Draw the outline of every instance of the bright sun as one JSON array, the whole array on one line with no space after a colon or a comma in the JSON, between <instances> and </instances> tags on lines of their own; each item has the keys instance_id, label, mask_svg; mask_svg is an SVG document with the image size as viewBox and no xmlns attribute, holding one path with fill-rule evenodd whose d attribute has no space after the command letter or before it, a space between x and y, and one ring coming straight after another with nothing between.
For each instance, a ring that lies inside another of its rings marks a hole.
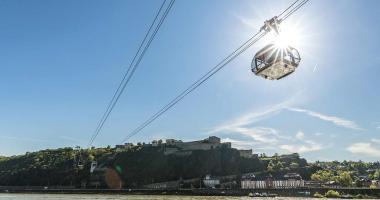
<instances>
[{"instance_id":1,"label":"bright sun","mask_svg":"<svg viewBox=\"0 0 380 200\"><path fill-rule=\"evenodd\" d=\"M274 33L272 33L268 34L268 42L273 43L279 48L283 49L289 46L297 48L298 47L302 44L300 43L301 35L296 27L292 26L292 24L288 23L284 23L280 25L280 30L279 35L277 35Z\"/></svg>"},{"instance_id":2,"label":"bright sun","mask_svg":"<svg viewBox=\"0 0 380 200\"><path fill-rule=\"evenodd\" d=\"M290 46L288 41L286 37L282 34L278 35L276 38L275 36L274 42L275 46L280 49L284 49L288 47L289 46Z\"/></svg>"}]
</instances>

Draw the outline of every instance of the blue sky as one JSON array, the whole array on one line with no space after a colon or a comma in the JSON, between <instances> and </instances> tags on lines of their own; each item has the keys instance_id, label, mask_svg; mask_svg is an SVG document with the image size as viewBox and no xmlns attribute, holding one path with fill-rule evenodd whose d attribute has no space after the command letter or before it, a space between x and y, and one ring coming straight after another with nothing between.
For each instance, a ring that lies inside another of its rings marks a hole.
<instances>
[{"instance_id":1,"label":"blue sky","mask_svg":"<svg viewBox=\"0 0 380 200\"><path fill-rule=\"evenodd\" d=\"M250 63L254 54L270 40L265 38L239 57L205 84L131 140L148 142L160 138L175 138L185 140L193 140L215 135L239 148L252 148L256 152L264 152L268 154L298 152L309 160L378 160L380 156L380 103L379 86L380 62L378 33L380 29L379 1L315 1L311 1L284 23L292 32L292 44L300 51L302 59L300 66L294 74L280 81L265 80L250 73ZM13 155L41 149L80 145L85 146L93 133L94 129L145 33L162 1L86 0L49 1L45 0L2 0L0 4L0 155ZM120 142L127 134L257 31L265 20L281 12L292 1L208 0L183 1L178 0L104 128L95 142L96 146L114 145Z\"/></svg>"}]
</instances>

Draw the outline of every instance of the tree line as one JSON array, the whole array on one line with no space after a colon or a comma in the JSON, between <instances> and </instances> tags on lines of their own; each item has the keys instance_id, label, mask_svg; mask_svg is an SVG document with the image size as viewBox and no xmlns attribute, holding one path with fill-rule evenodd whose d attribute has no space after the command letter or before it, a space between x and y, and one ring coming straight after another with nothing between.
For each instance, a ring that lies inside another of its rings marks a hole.
<instances>
[{"instance_id":1,"label":"tree line","mask_svg":"<svg viewBox=\"0 0 380 200\"><path fill-rule=\"evenodd\" d=\"M98 180L102 181L101 186L106 187L107 174L99 169L96 173L90 174L91 161L97 161L99 168L112 170L123 186L128 188L137 187L152 183L197 178L202 178L207 174L218 176L236 175L238 177L245 173L254 173L258 176L265 176L270 175L276 178L282 178L285 173L292 172L299 173L306 180L329 181L335 181L343 185L351 185L359 175L365 174L372 178L380 178L380 165L375 163L355 162L322 162L308 163L306 159L302 158L297 154L268 156L264 155L250 158L241 157L237 149L224 147L207 150L195 150L188 154L179 155L175 154L165 155L165 148L139 145L121 152L112 147L82 149L69 147L65 148L43 150L36 152L28 152L23 155L8 157L0 157L0 185L15 186L68 186L79 187L85 183L90 186L91 181Z\"/></svg>"}]
</instances>

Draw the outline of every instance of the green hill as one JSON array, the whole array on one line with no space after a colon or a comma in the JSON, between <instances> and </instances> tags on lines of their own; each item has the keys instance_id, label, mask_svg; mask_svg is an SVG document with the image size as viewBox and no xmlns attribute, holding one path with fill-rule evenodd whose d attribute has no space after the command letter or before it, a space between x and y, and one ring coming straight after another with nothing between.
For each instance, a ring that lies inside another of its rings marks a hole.
<instances>
[{"instance_id":1,"label":"green hill","mask_svg":"<svg viewBox=\"0 0 380 200\"><path fill-rule=\"evenodd\" d=\"M0 158L0 185L17 186L71 186L80 187L82 182L89 183L97 178L101 182L100 186L106 186L105 182L106 177L105 170L98 170L97 173L90 174L90 166L92 161L97 160L99 169L110 169L116 172L118 176L124 184L125 187L140 187L146 184L183 179L201 178L208 174L215 176L240 175L244 173L254 172L261 175L269 174L280 177L287 172L299 172L305 179L309 179L312 173L316 171L317 169L308 165L305 159L301 158L296 154L282 156L245 158L240 156L238 150L233 148L217 148L209 150L197 150L189 152L185 154L175 154L165 155L164 148L160 147L144 146L140 145L123 152L118 152L113 148L96 148L81 150L75 150L71 148L49 149L17 156L7 157ZM83 169L77 166L83 160Z\"/></svg>"}]
</instances>

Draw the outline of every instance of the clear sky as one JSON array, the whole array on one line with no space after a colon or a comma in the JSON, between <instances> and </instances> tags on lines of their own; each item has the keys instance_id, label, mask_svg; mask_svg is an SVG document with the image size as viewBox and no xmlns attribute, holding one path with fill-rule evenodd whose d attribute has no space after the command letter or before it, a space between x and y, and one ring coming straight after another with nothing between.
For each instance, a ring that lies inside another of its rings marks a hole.
<instances>
[{"instance_id":1,"label":"clear sky","mask_svg":"<svg viewBox=\"0 0 380 200\"><path fill-rule=\"evenodd\" d=\"M193 93L131 140L148 142L154 139L177 138L185 141L205 138L213 134L240 148L252 148L255 152L268 154L298 152L309 160L341 160L345 159L373 161L380 159L380 78L379 32L380 28L380 1L374 0L358 1L341 0L332 2L328 0L312 0L282 25L290 30L292 45L300 51L302 61L296 72L280 81L265 80L252 74L250 66L253 55L268 42L268 37L255 45ZM43 149L77 145L86 146L98 122L161 2L156 0L131 1L119 0L72 0L60 1L38 0L1 0L0 8L0 155L13 155ZM114 145L120 142L127 134L257 31L265 20L279 13L293 1L211 0L177 0L172 10L104 128L94 144L98 146Z\"/></svg>"}]
</instances>

